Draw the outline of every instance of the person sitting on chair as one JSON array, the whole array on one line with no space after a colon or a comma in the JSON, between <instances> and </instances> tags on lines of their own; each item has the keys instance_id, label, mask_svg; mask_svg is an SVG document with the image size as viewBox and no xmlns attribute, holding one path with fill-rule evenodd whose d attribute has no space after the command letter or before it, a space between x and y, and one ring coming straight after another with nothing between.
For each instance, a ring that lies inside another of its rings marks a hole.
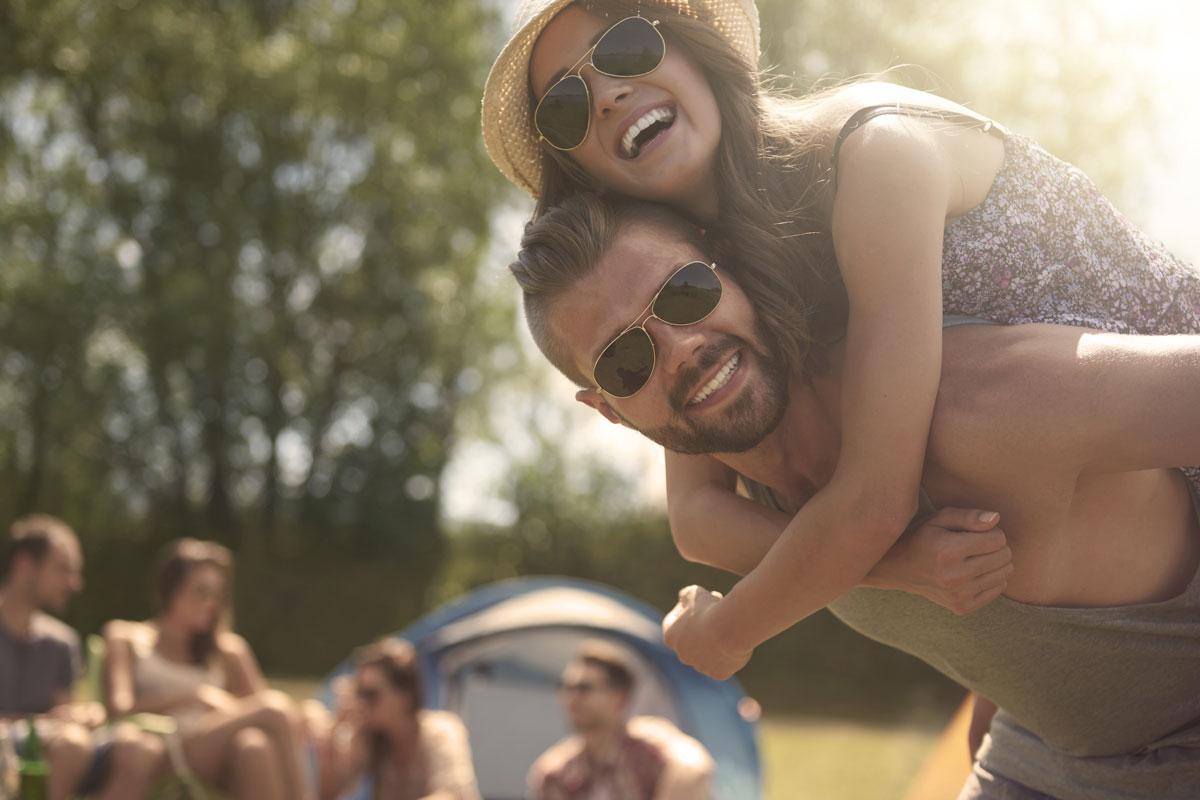
<instances>
[{"instance_id":1,"label":"person sitting on chair","mask_svg":"<svg viewBox=\"0 0 1200 800\"><path fill-rule=\"evenodd\" d=\"M114 620L106 625L108 704L112 715L146 712L169 715L176 721L177 730L165 739L168 754L175 773L186 782L199 780L230 792L236 800L312 800L314 793L304 754L302 718L291 698L268 687L248 642L229 630L232 554L216 543L186 538L167 544L158 566L156 580L158 607L155 617L141 622Z\"/></svg>"},{"instance_id":2,"label":"person sitting on chair","mask_svg":"<svg viewBox=\"0 0 1200 800\"><path fill-rule=\"evenodd\" d=\"M78 540L66 522L47 514L33 514L13 522L0 571L0 717L11 719L32 716L43 740L50 769L49 790L52 800L87 794L102 800L143 797L155 773L162 767L162 744L130 726L119 726L108 732L99 728L105 720L104 708L95 702L71 702L71 688L80 671L80 639L72 628L44 612L62 613L73 595L82 590L83 557ZM19 743L27 733L23 724L13 724L12 731Z\"/></svg>"},{"instance_id":3,"label":"person sitting on chair","mask_svg":"<svg viewBox=\"0 0 1200 800\"><path fill-rule=\"evenodd\" d=\"M457 715L448 711L422 708L422 682L416 651L407 641L388 637L356 651L354 678L342 678L334 685L338 696L335 719L324 714L324 745L320 754L321 796L330 800L339 796L369 797L373 800L480 800L466 728ZM310 712L310 722L316 730L322 726L321 717Z\"/></svg>"}]
</instances>

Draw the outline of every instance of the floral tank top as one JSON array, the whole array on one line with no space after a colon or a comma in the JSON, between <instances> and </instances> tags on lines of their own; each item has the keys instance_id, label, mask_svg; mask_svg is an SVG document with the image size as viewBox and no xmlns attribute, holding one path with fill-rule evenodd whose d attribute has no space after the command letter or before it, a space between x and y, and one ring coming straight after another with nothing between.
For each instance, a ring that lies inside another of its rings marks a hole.
<instances>
[{"instance_id":1,"label":"floral tank top","mask_svg":"<svg viewBox=\"0 0 1200 800\"><path fill-rule=\"evenodd\" d=\"M834 166L842 143L849 134L876 115L901 113L981 127L1004 140L1005 159L985 199L966 214L946 221L943 245L943 312L1006 324L1045 323L1079 326L1126 334L1200 334L1200 271L1145 235L1112 205L1081 170L1057 158L1032 141L982 117L910 105L892 104L862 108L850 117L839 134L833 152ZM1185 468L1190 481L1200 490L1200 468Z\"/></svg>"}]
</instances>

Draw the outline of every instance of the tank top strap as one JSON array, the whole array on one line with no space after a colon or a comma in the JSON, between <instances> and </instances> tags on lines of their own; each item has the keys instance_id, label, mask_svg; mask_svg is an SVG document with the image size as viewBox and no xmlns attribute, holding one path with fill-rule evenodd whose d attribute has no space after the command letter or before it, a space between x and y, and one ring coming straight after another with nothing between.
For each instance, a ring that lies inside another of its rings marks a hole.
<instances>
[{"instance_id":1,"label":"tank top strap","mask_svg":"<svg viewBox=\"0 0 1200 800\"><path fill-rule=\"evenodd\" d=\"M1008 130L995 121L971 111L958 111L901 103L900 102L867 106L857 110L847 119L836 137L831 158L831 170L835 178L840 151L848 136L872 119L881 116L895 114L908 115L941 120L971 126L979 126L984 131L1003 138L1008 135Z\"/></svg>"}]
</instances>

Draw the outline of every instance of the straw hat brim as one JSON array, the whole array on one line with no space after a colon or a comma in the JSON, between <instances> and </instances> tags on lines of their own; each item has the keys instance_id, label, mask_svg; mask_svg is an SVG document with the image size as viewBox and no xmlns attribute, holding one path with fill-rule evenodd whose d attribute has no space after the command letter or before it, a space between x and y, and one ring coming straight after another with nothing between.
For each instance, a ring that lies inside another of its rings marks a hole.
<instances>
[{"instance_id":1,"label":"straw hat brim","mask_svg":"<svg viewBox=\"0 0 1200 800\"><path fill-rule=\"evenodd\" d=\"M528 85L528 70L532 50L539 36L555 15L575 0L545 0L543 7L517 28L496 59L486 81L483 95L481 119L485 146L489 156L506 178L535 198L541 186L542 149L533 126ZM753 0L646 0L644 11L648 13L656 6L668 6L706 21L724 36L752 70L756 67L759 55L759 28L757 11Z\"/></svg>"}]
</instances>

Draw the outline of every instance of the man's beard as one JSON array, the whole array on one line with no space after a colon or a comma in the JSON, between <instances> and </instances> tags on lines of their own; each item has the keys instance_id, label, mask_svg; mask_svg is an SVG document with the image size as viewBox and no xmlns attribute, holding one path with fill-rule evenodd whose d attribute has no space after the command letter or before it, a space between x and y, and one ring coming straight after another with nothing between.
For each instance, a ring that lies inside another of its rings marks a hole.
<instances>
[{"instance_id":1,"label":"man's beard","mask_svg":"<svg viewBox=\"0 0 1200 800\"><path fill-rule=\"evenodd\" d=\"M761 351L742 339L730 336L707 348L698 356L696 366L685 370L678 378L670 396L672 419L664 425L652 428L636 428L645 436L669 450L683 454L739 453L753 448L775 429L782 417L788 401L787 362L778 349L772 345L770 335L761 323L756 326L757 338L763 343ZM738 369L749 369L747 354L751 353L758 362L761 380L756 384L743 386L741 395L717 414L699 420L684 415L687 401L697 390L697 383L704 373L725 360L739 347L744 354Z\"/></svg>"}]
</instances>

